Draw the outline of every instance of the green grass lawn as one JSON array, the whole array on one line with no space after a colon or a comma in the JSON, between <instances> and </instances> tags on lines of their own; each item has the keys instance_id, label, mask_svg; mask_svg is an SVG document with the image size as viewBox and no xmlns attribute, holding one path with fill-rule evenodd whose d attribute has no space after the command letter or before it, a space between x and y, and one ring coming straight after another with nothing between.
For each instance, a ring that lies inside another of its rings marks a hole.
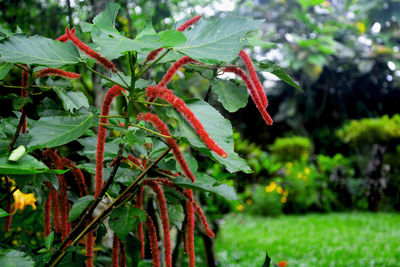
<instances>
[{"instance_id":1,"label":"green grass lawn","mask_svg":"<svg viewBox=\"0 0 400 267\"><path fill-rule=\"evenodd\" d=\"M319 214L284 216L273 218L256 217L242 214L238 215L229 215L221 226L216 245L219 260L222 266L261 266L267 250L274 263L284 260L288 262L288 267L297 266L383 266L400 266L400 214L386 213L333 213L331 214Z\"/></svg>"}]
</instances>

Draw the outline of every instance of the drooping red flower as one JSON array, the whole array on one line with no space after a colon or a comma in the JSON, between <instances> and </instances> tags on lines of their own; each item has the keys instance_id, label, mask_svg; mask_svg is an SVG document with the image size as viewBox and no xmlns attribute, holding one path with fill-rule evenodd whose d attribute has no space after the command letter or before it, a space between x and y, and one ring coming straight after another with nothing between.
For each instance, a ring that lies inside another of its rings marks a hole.
<instances>
[{"instance_id":1,"label":"drooping red flower","mask_svg":"<svg viewBox=\"0 0 400 267\"><path fill-rule=\"evenodd\" d=\"M222 69L224 70L222 71L235 73L237 75L245 82L247 88L248 88L251 98L252 96L253 101L260 112L267 125L272 125L273 121L272 119L263 106L261 102L261 100L255 89L253 84L249 78L243 70L239 68L235 67L226 67Z\"/></svg>"},{"instance_id":2,"label":"drooping red flower","mask_svg":"<svg viewBox=\"0 0 400 267\"><path fill-rule=\"evenodd\" d=\"M46 181L44 182L46 186L47 187L48 187L50 191L49 194L51 205L51 206L53 213L53 221L55 232L60 233L61 233L61 222L59 204L58 194L57 192L50 182Z\"/></svg>"},{"instance_id":3,"label":"drooping red flower","mask_svg":"<svg viewBox=\"0 0 400 267\"><path fill-rule=\"evenodd\" d=\"M28 72L24 70L22 71L21 82L21 97L27 97L27 89L29 77L29 72ZM26 114L24 114L23 121L22 125L21 130L22 133L26 133L27 125ZM23 107L21 107L20 111L22 116L23 111Z\"/></svg>"},{"instance_id":4,"label":"drooping red flower","mask_svg":"<svg viewBox=\"0 0 400 267\"><path fill-rule=\"evenodd\" d=\"M64 34L62 35L58 38L56 40L64 43L68 41L69 39L67 35L68 34ZM74 28L71 29L72 34L75 34L76 29Z\"/></svg>"},{"instance_id":5,"label":"drooping red flower","mask_svg":"<svg viewBox=\"0 0 400 267\"><path fill-rule=\"evenodd\" d=\"M75 79L80 78L80 74L71 72L69 72L59 69L52 68L49 68L41 70L34 75L37 77L42 77L51 75L60 76L68 78Z\"/></svg>"},{"instance_id":6,"label":"drooping red flower","mask_svg":"<svg viewBox=\"0 0 400 267\"><path fill-rule=\"evenodd\" d=\"M145 222L148 235L148 237L150 244L151 251L152 255L153 267L159 267L160 265L159 252L158 247L158 243L156 229L154 224L153 221L150 216L146 213L147 218L146 222Z\"/></svg>"},{"instance_id":7,"label":"drooping red flower","mask_svg":"<svg viewBox=\"0 0 400 267\"><path fill-rule=\"evenodd\" d=\"M126 254L126 248L124 243L120 241L120 252L119 257L120 267L127 267Z\"/></svg>"},{"instance_id":8,"label":"drooping red flower","mask_svg":"<svg viewBox=\"0 0 400 267\"><path fill-rule=\"evenodd\" d=\"M173 153L175 158L179 164L181 168L189 180L190 179L193 183L195 180L195 178L189 167L186 162L176 142L173 138L167 138L165 139L168 145L171 149ZM165 123L160 120L158 116L152 113L141 113L137 116L138 120L143 120L149 122L150 122L157 128L160 133L167 136L171 136L171 135Z\"/></svg>"},{"instance_id":9,"label":"drooping red flower","mask_svg":"<svg viewBox=\"0 0 400 267\"><path fill-rule=\"evenodd\" d=\"M139 241L141 245L141 257L144 258L145 256L144 238L143 229L143 223L141 222L139 222L137 227L138 237ZM139 192L137 195L136 203L136 207L140 209L142 209L143 203L143 195L144 191L143 187L140 187Z\"/></svg>"},{"instance_id":10,"label":"drooping red flower","mask_svg":"<svg viewBox=\"0 0 400 267\"><path fill-rule=\"evenodd\" d=\"M51 218L51 199L50 192L44 204L44 213L43 217L44 225L44 237L47 237L51 232L51 222L50 224Z\"/></svg>"},{"instance_id":11,"label":"drooping red flower","mask_svg":"<svg viewBox=\"0 0 400 267\"><path fill-rule=\"evenodd\" d=\"M130 154L128 156L128 160L132 163L138 167L142 166L142 164L139 159Z\"/></svg>"},{"instance_id":12,"label":"drooping red flower","mask_svg":"<svg viewBox=\"0 0 400 267\"><path fill-rule=\"evenodd\" d=\"M86 235L86 241L85 239L86 247L86 257L88 257L86 260L86 267L93 267L93 256L94 238L94 230L90 230Z\"/></svg>"},{"instance_id":13,"label":"drooping red flower","mask_svg":"<svg viewBox=\"0 0 400 267\"><path fill-rule=\"evenodd\" d=\"M95 192L94 196L97 197L100 192L103 185L104 150L105 141L106 135L106 128L99 124L98 137L96 153L96 183ZM121 95L121 93L124 89L116 85L115 85L108 91L104 100L102 109L101 114L103 116L108 116L110 110L111 104L113 100L116 96ZM108 118L101 117L99 122L104 124L108 122Z\"/></svg>"},{"instance_id":14,"label":"drooping red flower","mask_svg":"<svg viewBox=\"0 0 400 267\"><path fill-rule=\"evenodd\" d=\"M153 191L155 193L159 208L162 225L163 226L164 244L165 256L164 254L165 259L165 263L167 267L172 267L171 246L169 227L169 221L168 217L166 200L164 196L163 192L160 186L154 181L146 179L141 183L144 185L150 187Z\"/></svg>"},{"instance_id":15,"label":"drooping red flower","mask_svg":"<svg viewBox=\"0 0 400 267\"><path fill-rule=\"evenodd\" d=\"M178 27L177 31L181 31L181 32L186 30L187 29L191 26L198 22L201 19L202 15L198 15L196 16L191 19L187 21L179 27Z\"/></svg>"},{"instance_id":16,"label":"drooping red flower","mask_svg":"<svg viewBox=\"0 0 400 267\"><path fill-rule=\"evenodd\" d=\"M188 28L196 23L200 20L202 16L201 15L197 15L183 24L179 27L178 27L177 31L184 31ZM154 60L163 49L164 48L160 48L156 50L150 52L146 58L146 62L149 62Z\"/></svg>"},{"instance_id":17,"label":"drooping red flower","mask_svg":"<svg viewBox=\"0 0 400 267\"><path fill-rule=\"evenodd\" d=\"M168 70L166 74L164 75L163 79L159 82L158 86L163 87L164 87L169 83L173 76L176 72L179 69L184 65L195 62L197 62L197 61L186 56L184 56L173 64Z\"/></svg>"},{"instance_id":18,"label":"drooping red flower","mask_svg":"<svg viewBox=\"0 0 400 267\"><path fill-rule=\"evenodd\" d=\"M159 97L163 99L169 103L187 119L196 131L196 132L204 142L207 147L225 159L227 156L226 152L213 140L205 130L203 126L200 121L196 118L194 114L187 106L182 99L174 95L172 91L164 87L154 86L150 86L146 88L146 96L149 98L155 98Z\"/></svg>"},{"instance_id":19,"label":"drooping red flower","mask_svg":"<svg viewBox=\"0 0 400 267\"><path fill-rule=\"evenodd\" d=\"M261 100L262 105L266 108L268 107L268 101L263 88L258 78L252 61L249 55L243 50L242 49L239 53L239 57L242 59L247 69L251 79Z\"/></svg>"},{"instance_id":20,"label":"drooping red flower","mask_svg":"<svg viewBox=\"0 0 400 267\"><path fill-rule=\"evenodd\" d=\"M115 69L115 66L111 61L104 57L103 57L84 43L78 38L77 38L71 30L70 31L68 25L66 29L66 34L69 40L71 40L76 47L95 60L106 68L115 73L119 72Z\"/></svg>"},{"instance_id":21,"label":"drooping red flower","mask_svg":"<svg viewBox=\"0 0 400 267\"><path fill-rule=\"evenodd\" d=\"M120 243L119 239L115 233L114 233L113 237L112 252L112 267L118 267L119 265L119 247Z\"/></svg>"},{"instance_id":22,"label":"drooping red flower","mask_svg":"<svg viewBox=\"0 0 400 267\"><path fill-rule=\"evenodd\" d=\"M187 200L186 203L186 209L187 229L187 236L186 234L187 241L187 251L189 259L189 267L194 267L195 265L195 260L194 239L194 230L195 222L193 206L191 202L192 201ZM191 197L192 198L193 198L193 194L192 190L188 189L186 189L186 190Z\"/></svg>"},{"instance_id":23,"label":"drooping red flower","mask_svg":"<svg viewBox=\"0 0 400 267\"><path fill-rule=\"evenodd\" d=\"M80 196L84 196L88 195L88 192L84 176L82 172L79 168L77 168L76 164L70 160L64 157L61 159L64 167L70 168L73 175L77 183L79 189L80 195Z\"/></svg>"}]
</instances>

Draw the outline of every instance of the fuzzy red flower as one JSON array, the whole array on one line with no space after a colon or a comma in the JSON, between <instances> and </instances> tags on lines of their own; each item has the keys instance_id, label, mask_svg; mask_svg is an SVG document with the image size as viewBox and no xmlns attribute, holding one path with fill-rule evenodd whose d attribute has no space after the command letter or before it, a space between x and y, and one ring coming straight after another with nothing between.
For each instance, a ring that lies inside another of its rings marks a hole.
<instances>
[{"instance_id":1,"label":"fuzzy red flower","mask_svg":"<svg viewBox=\"0 0 400 267\"><path fill-rule=\"evenodd\" d=\"M82 172L79 168L77 168L76 164L70 160L66 158L61 158L63 165L64 166L71 169L71 172L75 179L79 188L80 196L84 196L88 195L88 192L84 176Z\"/></svg>"},{"instance_id":2,"label":"fuzzy red flower","mask_svg":"<svg viewBox=\"0 0 400 267\"><path fill-rule=\"evenodd\" d=\"M186 162L176 142L173 138L166 138L166 141L168 145L171 149L173 153L175 158L179 164L181 168L189 180L190 179L193 183L195 180L195 178L189 167ZM171 136L171 135L167 127L164 122L161 121L158 116L152 113L140 113L138 116L138 120L143 120L149 122L150 122L157 128L160 133L167 136Z\"/></svg>"},{"instance_id":3,"label":"fuzzy red flower","mask_svg":"<svg viewBox=\"0 0 400 267\"><path fill-rule=\"evenodd\" d=\"M120 247L119 262L121 267L127 267L126 254L126 248L124 243L120 241Z\"/></svg>"},{"instance_id":4,"label":"fuzzy red flower","mask_svg":"<svg viewBox=\"0 0 400 267\"><path fill-rule=\"evenodd\" d=\"M205 144L208 148L224 158L228 157L227 156L226 152L218 145L214 141L205 130L200 121L196 118L194 114L187 106L182 99L174 95L172 91L164 87L154 86L150 86L146 88L146 94L148 98L155 98L159 97L165 100L169 103L178 111L186 117L186 118L194 128Z\"/></svg>"},{"instance_id":5,"label":"fuzzy red flower","mask_svg":"<svg viewBox=\"0 0 400 267\"><path fill-rule=\"evenodd\" d=\"M146 213L147 218L146 222L145 222L151 249L153 263L153 267L159 267L160 265L159 255L158 244L156 229L154 224L153 221L150 216Z\"/></svg>"},{"instance_id":6,"label":"fuzzy red flower","mask_svg":"<svg viewBox=\"0 0 400 267\"><path fill-rule=\"evenodd\" d=\"M86 267L93 267L93 256L94 238L94 231L92 230L86 234L86 241L86 257L88 257L86 260Z\"/></svg>"},{"instance_id":7,"label":"fuzzy red flower","mask_svg":"<svg viewBox=\"0 0 400 267\"><path fill-rule=\"evenodd\" d=\"M255 89L253 84L249 78L242 69L235 67L226 67L222 69L224 70L222 71L235 73L237 75L244 81L249 91L254 103L259 110L263 118L267 124L268 125L272 125L273 121L272 119L263 106L261 102L261 100Z\"/></svg>"},{"instance_id":8,"label":"fuzzy red flower","mask_svg":"<svg viewBox=\"0 0 400 267\"><path fill-rule=\"evenodd\" d=\"M27 97L27 89L29 77L29 72L28 72L24 70L22 71L21 82L21 97ZM23 118L23 121L21 131L22 133L26 133L27 126L26 113ZM23 107L21 107L20 111L22 116L23 111Z\"/></svg>"},{"instance_id":9,"label":"fuzzy red flower","mask_svg":"<svg viewBox=\"0 0 400 267\"><path fill-rule=\"evenodd\" d=\"M51 206L53 213L53 221L55 232L60 233L61 233L61 223L59 207L58 202L59 204L58 194L50 182L46 181L45 184L49 189L50 190L49 194L51 205Z\"/></svg>"},{"instance_id":10,"label":"fuzzy red flower","mask_svg":"<svg viewBox=\"0 0 400 267\"><path fill-rule=\"evenodd\" d=\"M192 201L187 200L186 203L186 210L187 228L187 232L186 239L187 237L187 242L186 247L187 245L187 251L189 259L189 267L194 267L195 265L195 260L194 239L194 230L195 222L193 206L191 202ZM192 190L188 189L186 189L186 190L191 198L193 198L193 194Z\"/></svg>"},{"instance_id":11,"label":"fuzzy red flower","mask_svg":"<svg viewBox=\"0 0 400 267\"><path fill-rule=\"evenodd\" d=\"M119 239L115 233L114 233L113 237L112 252L112 267L118 267L119 265L119 247L120 243Z\"/></svg>"},{"instance_id":12,"label":"fuzzy red flower","mask_svg":"<svg viewBox=\"0 0 400 267\"><path fill-rule=\"evenodd\" d=\"M243 50L241 50L239 54L239 56L243 61L247 69L251 79L254 85L261 100L262 105L266 108L268 107L268 101L263 88L258 78L252 61L249 55Z\"/></svg>"},{"instance_id":13,"label":"fuzzy red flower","mask_svg":"<svg viewBox=\"0 0 400 267\"><path fill-rule=\"evenodd\" d=\"M106 134L106 128L99 124L98 137L96 153L96 183L95 192L94 196L97 197L100 192L103 185L103 173L104 149ZM116 85L114 85L108 92L104 100L101 115L104 116L108 116L110 110L111 104L113 100L116 96L121 95L121 93L124 89ZM100 118L100 123L108 123L108 118Z\"/></svg>"},{"instance_id":14,"label":"fuzzy red flower","mask_svg":"<svg viewBox=\"0 0 400 267\"><path fill-rule=\"evenodd\" d=\"M98 53L85 44L78 38L77 38L71 30L70 31L68 25L66 29L66 34L69 40L71 40L76 47L95 60L106 68L110 70L115 73L119 72L115 69L115 66L111 61L104 57L103 57Z\"/></svg>"},{"instance_id":15,"label":"fuzzy red flower","mask_svg":"<svg viewBox=\"0 0 400 267\"><path fill-rule=\"evenodd\" d=\"M75 79L80 78L80 74L71 72L69 72L59 69L52 68L49 68L41 70L34 75L37 77L42 77L51 75L60 76L68 78Z\"/></svg>"},{"instance_id":16,"label":"fuzzy red flower","mask_svg":"<svg viewBox=\"0 0 400 267\"><path fill-rule=\"evenodd\" d=\"M184 56L173 64L168 70L164 77L163 78L159 83L158 86L163 87L164 87L169 83L173 76L176 72L179 69L184 65L195 62L197 62L197 61L186 56Z\"/></svg>"},{"instance_id":17,"label":"fuzzy red flower","mask_svg":"<svg viewBox=\"0 0 400 267\"><path fill-rule=\"evenodd\" d=\"M144 238L143 229L143 223L139 221L137 229L138 234L138 238L141 245L141 257L144 258L145 256ZM139 190L139 193L137 194L136 205L139 209L142 209L143 203L143 196L144 190L142 186Z\"/></svg>"},{"instance_id":18,"label":"fuzzy red flower","mask_svg":"<svg viewBox=\"0 0 400 267\"><path fill-rule=\"evenodd\" d=\"M64 43L68 41L69 39L67 35L68 34L64 34L62 35L58 38L56 40ZM72 28L71 31L72 34L75 34L76 29L74 28Z\"/></svg>"}]
</instances>

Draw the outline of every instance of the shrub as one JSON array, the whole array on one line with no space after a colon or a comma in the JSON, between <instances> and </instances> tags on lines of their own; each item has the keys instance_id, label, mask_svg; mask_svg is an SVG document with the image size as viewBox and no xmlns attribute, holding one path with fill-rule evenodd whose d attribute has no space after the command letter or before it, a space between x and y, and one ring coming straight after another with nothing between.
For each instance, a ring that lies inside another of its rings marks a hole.
<instances>
[{"instance_id":1,"label":"shrub","mask_svg":"<svg viewBox=\"0 0 400 267\"><path fill-rule=\"evenodd\" d=\"M270 149L275 157L276 157L278 161L282 161L285 162L290 161L294 161L307 160L310 154L311 150L311 142L308 138L304 137L296 136L292 136L294 137L277 138L274 143L270 147Z\"/></svg>"}]
</instances>

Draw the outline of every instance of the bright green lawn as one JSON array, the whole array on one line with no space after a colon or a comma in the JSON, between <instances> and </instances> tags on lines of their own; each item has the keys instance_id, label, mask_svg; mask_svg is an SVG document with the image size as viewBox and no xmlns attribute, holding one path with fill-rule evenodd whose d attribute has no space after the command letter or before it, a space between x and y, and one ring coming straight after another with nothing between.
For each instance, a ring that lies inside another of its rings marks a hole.
<instances>
[{"instance_id":1,"label":"bright green lawn","mask_svg":"<svg viewBox=\"0 0 400 267\"><path fill-rule=\"evenodd\" d=\"M221 226L216 245L218 256L221 266L235 266L246 267L261 266L267 250L274 263L285 259L288 263L288 267L297 266L378 266L400 266L400 214L386 213L334 213L330 214L314 214L298 216L283 216L276 218L267 218L244 215L229 215Z\"/></svg>"}]
</instances>

